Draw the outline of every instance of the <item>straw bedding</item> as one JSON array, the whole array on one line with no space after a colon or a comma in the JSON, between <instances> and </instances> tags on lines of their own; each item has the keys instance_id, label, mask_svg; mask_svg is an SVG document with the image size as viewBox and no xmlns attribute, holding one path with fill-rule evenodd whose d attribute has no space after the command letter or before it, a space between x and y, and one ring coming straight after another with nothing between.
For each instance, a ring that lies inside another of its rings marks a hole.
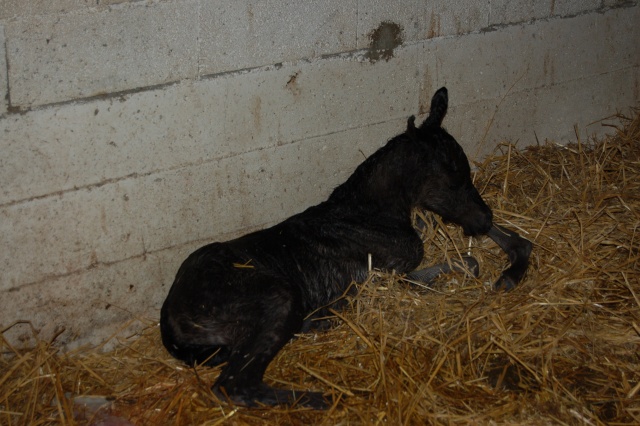
<instances>
[{"instance_id":1,"label":"straw bedding","mask_svg":"<svg viewBox=\"0 0 640 426\"><path fill-rule=\"evenodd\" d=\"M335 313L335 325L330 331L300 336L283 349L267 371L266 381L274 386L323 390L333 395L336 404L326 413L297 408L247 409L221 403L208 391L219 370L206 368L189 369L171 357L162 349L156 324L151 320L142 333L121 340L116 350L104 354L98 348L62 353L52 343L40 341L31 351L15 351L3 337L0 341L5 356L0 359L0 425L78 424L126 425L131 424L256 424L582 424L640 424L640 271L638 245L640 238L640 115L632 118L621 117L612 136L596 141L581 141L563 146L551 143L519 150L507 143L477 167L475 183L494 212L497 222L514 229L534 243L531 268L522 284L509 294L489 289L506 263L506 256L487 238L469 240L455 227L440 223L435 216L422 217L429 224L423 232L428 263L437 263L470 251L481 263L479 280L459 274L444 276L430 289L412 286L400 277L373 271L367 282L357 286L358 296L349 300L348 309Z\"/></svg>"}]
</instances>

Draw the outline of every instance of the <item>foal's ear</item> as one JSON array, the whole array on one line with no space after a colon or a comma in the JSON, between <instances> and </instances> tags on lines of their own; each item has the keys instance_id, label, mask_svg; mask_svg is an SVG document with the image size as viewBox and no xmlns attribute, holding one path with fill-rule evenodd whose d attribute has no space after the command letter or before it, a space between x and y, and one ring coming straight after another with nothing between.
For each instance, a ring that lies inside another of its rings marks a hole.
<instances>
[{"instance_id":1,"label":"foal's ear","mask_svg":"<svg viewBox=\"0 0 640 426\"><path fill-rule=\"evenodd\" d=\"M443 120L447 112L448 104L448 92L446 87L442 87L434 94L431 101L430 112L428 117L426 118L421 127L427 127L431 126L440 127Z\"/></svg>"}]
</instances>

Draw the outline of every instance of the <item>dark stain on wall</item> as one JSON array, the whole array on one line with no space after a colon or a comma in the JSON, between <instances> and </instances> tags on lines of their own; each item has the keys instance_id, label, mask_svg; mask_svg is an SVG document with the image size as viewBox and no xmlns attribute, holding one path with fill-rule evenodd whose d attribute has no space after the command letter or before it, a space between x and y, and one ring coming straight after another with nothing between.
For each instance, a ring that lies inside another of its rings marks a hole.
<instances>
[{"instance_id":1,"label":"dark stain on wall","mask_svg":"<svg viewBox=\"0 0 640 426\"><path fill-rule=\"evenodd\" d=\"M290 91L292 95L296 96L300 95L301 92L301 88L297 81L299 76L301 72L299 71L298 71L293 74L292 74L287 82L285 87Z\"/></svg>"},{"instance_id":2,"label":"dark stain on wall","mask_svg":"<svg viewBox=\"0 0 640 426\"><path fill-rule=\"evenodd\" d=\"M395 48L402 44L403 40L403 31L402 27L395 23L387 21L383 22L374 30L368 35L371 41L366 57L372 62L375 62L381 59L387 61L394 56L393 52Z\"/></svg>"}]
</instances>

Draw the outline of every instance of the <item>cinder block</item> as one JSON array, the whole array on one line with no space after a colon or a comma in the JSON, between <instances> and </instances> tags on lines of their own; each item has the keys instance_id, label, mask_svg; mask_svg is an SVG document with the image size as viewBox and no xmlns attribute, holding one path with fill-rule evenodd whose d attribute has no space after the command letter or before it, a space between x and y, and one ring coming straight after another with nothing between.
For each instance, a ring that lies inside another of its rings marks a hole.
<instances>
[{"instance_id":1,"label":"cinder block","mask_svg":"<svg viewBox=\"0 0 640 426\"><path fill-rule=\"evenodd\" d=\"M471 2L463 0L437 0L433 1L423 2L423 10L421 15L424 20L421 26L426 29L423 38L427 39L445 36L465 34L481 30L489 25L489 16L491 8L491 2L485 1L477 1Z\"/></svg>"},{"instance_id":2,"label":"cinder block","mask_svg":"<svg viewBox=\"0 0 640 426\"><path fill-rule=\"evenodd\" d=\"M417 65L418 46L409 46L396 50L394 59L373 63L353 57L326 59L322 61L289 66L267 72L250 73L229 81L228 106L226 113L227 136L230 141L241 141L253 138L281 144L367 125L415 114L418 102Z\"/></svg>"},{"instance_id":3,"label":"cinder block","mask_svg":"<svg viewBox=\"0 0 640 426\"><path fill-rule=\"evenodd\" d=\"M572 16L599 9L602 5L602 0L553 0L552 15L557 16Z\"/></svg>"},{"instance_id":4,"label":"cinder block","mask_svg":"<svg viewBox=\"0 0 640 426\"><path fill-rule=\"evenodd\" d=\"M590 136L600 136L614 131L611 127L603 126L603 121L610 123L617 123L617 119L611 116L618 111L625 113L629 113L629 108L638 105L638 93L633 90L636 72L638 68L627 68L566 82L539 90L536 94L537 107L534 116L538 126L536 132L541 141L547 139L554 140L561 143L576 142L577 138L574 128L576 124L582 141L586 141ZM591 90L583 90L587 86ZM528 144L532 144L534 140L530 140Z\"/></svg>"},{"instance_id":5,"label":"cinder block","mask_svg":"<svg viewBox=\"0 0 640 426\"><path fill-rule=\"evenodd\" d=\"M637 67L562 83L529 91L513 93L505 97L453 106L444 123L448 129L459 141L471 159L478 160L491 153L498 144L505 142L514 143L521 148L550 140L563 144L577 141L575 125L583 142L594 136L601 136L612 131L610 127L602 126L602 120L609 117L618 110L627 113L627 108L637 105L637 94L627 88L637 83ZM587 91L583 90L585 86L593 88Z\"/></svg>"},{"instance_id":6,"label":"cinder block","mask_svg":"<svg viewBox=\"0 0 640 426\"><path fill-rule=\"evenodd\" d=\"M213 81L187 82L158 90L142 92L117 99L97 100L92 102L64 105L33 111L23 115L11 115L0 121L0 150L3 154L0 158L0 205L62 191L94 185L132 175L144 175L160 170L192 164L218 156L228 155L250 149L241 141L235 141L231 147L225 138L226 80L217 79Z\"/></svg>"},{"instance_id":7,"label":"cinder block","mask_svg":"<svg viewBox=\"0 0 640 426\"><path fill-rule=\"evenodd\" d=\"M47 341L59 333L56 343L60 345L66 342L65 348L70 349L85 344L102 344L108 338L117 333L120 338L127 336L158 321L161 303L166 295L181 261L196 246L182 246L108 265L101 265L78 273L12 289L0 298L0 309L4 325L8 324L4 321L29 320L39 332L38 339ZM30 327L17 326L3 334L9 341L19 347L34 343ZM116 344L115 340L106 345L105 350Z\"/></svg>"},{"instance_id":8,"label":"cinder block","mask_svg":"<svg viewBox=\"0 0 640 426\"><path fill-rule=\"evenodd\" d=\"M538 40L533 46L534 52L533 58L529 58L532 75L544 76L546 84L559 83L623 69L640 64L640 30L637 24L640 20L640 7L616 9L601 13L588 14L573 18L555 19L529 27L523 35L527 38ZM539 25L538 32L534 27ZM539 68L532 68L537 64Z\"/></svg>"},{"instance_id":9,"label":"cinder block","mask_svg":"<svg viewBox=\"0 0 640 426\"><path fill-rule=\"evenodd\" d=\"M276 2L266 2L254 0L218 2L202 2L199 21L201 29L199 37L200 76L297 60L303 58L312 58L354 49L356 40L357 4L356 0L333 0L321 2L291 0Z\"/></svg>"},{"instance_id":10,"label":"cinder block","mask_svg":"<svg viewBox=\"0 0 640 426\"><path fill-rule=\"evenodd\" d=\"M450 91L450 104L457 105L500 97L507 93L512 86L519 90L532 84L524 78L530 75L527 70L530 65L529 60L525 55L514 55L514 48L527 49L531 41L521 36L522 28L509 27L496 32L471 34L464 37L443 38L426 41L423 45L423 53L419 55L423 64L421 68L424 74L422 79L425 83L436 82L440 85L446 85ZM430 99L426 94L421 100L421 112L427 112ZM536 73L531 73L531 77L538 77Z\"/></svg>"},{"instance_id":11,"label":"cinder block","mask_svg":"<svg viewBox=\"0 0 640 426\"><path fill-rule=\"evenodd\" d=\"M553 4L558 2L554 0L541 0L537 1L521 0L491 0L491 9L489 21L489 25L505 25L517 23L528 22L539 19L548 17L553 15Z\"/></svg>"},{"instance_id":12,"label":"cinder block","mask_svg":"<svg viewBox=\"0 0 640 426\"><path fill-rule=\"evenodd\" d=\"M0 268L4 271L0 280L0 291L93 267L101 263L110 263L138 255L145 251L143 235L140 229L145 217L137 217L131 206L135 203L129 197L131 181L125 181L112 185L107 185L91 190L81 190L59 196L54 196L0 208L0 245L5 248L0 253ZM147 205L147 216L153 213L153 205Z\"/></svg>"},{"instance_id":13,"label":"cinder block","mask_svg":"<svg viewBox=\"0 0 640 426\"><path fill-rule=\"evenodd\" d=\"M134 4L112 9L88 9L71 14L37 15L7 22L5 29L7 40L7 55L9 63L9 84L13 106L24 108L166 83L197 76L197 36L198 2L194 0L179 2L161 2L150 5Z\"/></svg>"},{"instance_id":14,"label":"cinder block","mask_svg":"<svg viewBox=\"0 0 640 426\"><path fill-rule=\"evenodd\" d=\"M612 10L599 16L599 21L607 28L607 37L610 37L609 43L607 47L613 50L616 60L621 60L622 63L634 66L640 66L640 43L636 42L640 40L640 28L637 24L640 20L640 2L636 6L628 8L620 8Z\"/></svg>"},{"instance_id":15,"label":"cinder block","mask_svg":"<svg viewBox=\"0 0 640 426\"><path fill-rule=\"evenodd\" d=\"M639 29L634 20L639 19L638 8L612 10L602 14L591 14L570 18L539 21L529 25L510 26L491 32L473 34L463 37L432 40L423 43L424 50L420 57L425 63L421 67L424 71L423 81L438 81L451 87L452 95L461 104L490 99L499 99L509 94L584 78L623 69L637 64L640 56L633 53L638 51ZM422 106L427 99L421 101Z\"/></svg>"}]
</instances>

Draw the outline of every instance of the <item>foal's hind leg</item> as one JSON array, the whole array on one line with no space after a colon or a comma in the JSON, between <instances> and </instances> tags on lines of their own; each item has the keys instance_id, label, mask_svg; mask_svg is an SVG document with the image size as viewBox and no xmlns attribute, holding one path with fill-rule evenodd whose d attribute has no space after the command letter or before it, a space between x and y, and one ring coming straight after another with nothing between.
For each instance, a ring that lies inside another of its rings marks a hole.
<instances>
[{"instance_id":1,"label":"foal's hind leg","mask_svg":"<svg viewBox=\"0 0 640 426\"><path fill-rule=\"evenodd\" d=\"M249 334L242 337L242 341L234 345L227 363L212 389L221 399L228 399L239 405L253 406L260 404L271 406L281 404L296 404L322 410L328 406L321 393L278 389L272 388L263 382L264 371L277 353L302 327L303 317L297 298L289 289L274 285L266 287L255 297L260 297L260 317L255 318L255 326Z\"/></svg>"}]
</instances>

